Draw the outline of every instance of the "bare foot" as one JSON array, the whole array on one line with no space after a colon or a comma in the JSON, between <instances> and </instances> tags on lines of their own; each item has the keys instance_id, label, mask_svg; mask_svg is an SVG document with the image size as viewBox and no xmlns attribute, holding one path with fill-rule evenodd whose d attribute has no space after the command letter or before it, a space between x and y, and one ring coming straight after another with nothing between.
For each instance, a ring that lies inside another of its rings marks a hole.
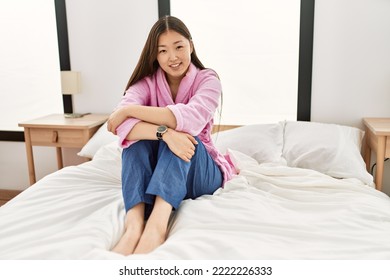
<instances>
[{"instance_id":1,"label":"bare foot","mask_svg":"<svg viewBox=\"0 0 390 280\"><path fill-rule=\"evenodd\" d=\"M125 232L119 241L111 251L124 255L129 255L133 253L140 239L142 234L145 227L144 214L144 204L140 203L135 206L127 212L126 216L125 225Z\"/></svg>"},{"instance_id":2,"label":"bare foot","mask_svg":"<svg viewBox=\"0 0 390 280\"><path fill-rule=\"evenodd\" d=\"M134 254L144 254L152 252L155 249L164 243L166 239L167 231L163 229L159 229L156 227L150 226L146 226L146 227L134 251Z\"/></svg>"},{"instance_id":3,"label":"bare foot","mask_svg":"<svg viewBox=\"0 0 390 280\"><path fill-rule=\"evenodd\" d=\"M145 254L151 252L165 242L167 235L167 227L170 215L172 211L172 206L167 202L159 196L156 196L155 203L151 214L147 222L144 230L138 244L135 249L134 254Z\"/></svg>"},{"instance_id":4,"label":"bare foot","mask_svg":"<svg viewBox=\"0 0 390 280\"><path fill-rule=\"evenodd\" d=\"M141 237L143 231L143 227L129 226L119 241L112 250L112 251L126 256L132 254L133 254L134 251Z\"/></svg>"}]
</instances>

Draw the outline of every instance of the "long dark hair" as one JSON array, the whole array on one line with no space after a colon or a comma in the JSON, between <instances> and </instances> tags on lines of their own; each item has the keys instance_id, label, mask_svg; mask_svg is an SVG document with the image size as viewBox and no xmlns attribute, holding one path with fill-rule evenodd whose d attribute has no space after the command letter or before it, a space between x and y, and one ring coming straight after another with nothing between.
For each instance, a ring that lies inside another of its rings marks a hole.
<instances>
[{"instance_id":1,"label":"long dark hair","mask_svg":"<svg viewBox=\"0 0 390 280\"><path fill-rule=\"evenodd\" d=\"M159 66L157 59L158 47L158 40L160 35L168 30L174 31L180 34L191 42L192 42L192 37L188 29L184 23L179 19L175 17L171 16L164 16L159 19L153 26L150 31L146 42L138 62L126 86L126 90L140 80L150 75L154 74L157 70ZM196 54L195 48L193 45L193 50L191 56L191 61L197 68L202 69L206 69L202 63L199 59Z\"/></svg>"}]
</instances>

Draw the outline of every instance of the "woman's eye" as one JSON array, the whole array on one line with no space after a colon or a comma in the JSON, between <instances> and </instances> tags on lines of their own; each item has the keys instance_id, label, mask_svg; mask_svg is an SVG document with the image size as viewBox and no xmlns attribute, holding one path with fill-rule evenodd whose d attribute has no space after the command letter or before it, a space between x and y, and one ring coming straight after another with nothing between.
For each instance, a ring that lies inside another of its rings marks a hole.
<instances>
[{"instance_id":1,"label":"woman's eye","mask_svg":"<svg viewBox=\"0 0 390 280\"><path fill-rule=\"evenodd\" d=\"M160 50L159 53L165 53L167 51L165 50Z\"/></svg>"},{"instance_id":2,"label":"woman's eye","mask_svg":"<svg viewBox=\"0 0 390 280\"><path fill-rule=\"evenodd\" d=\"M177 48L178 50L183 48L183 46L177 46Z\"/></svg>"}]
</instances>

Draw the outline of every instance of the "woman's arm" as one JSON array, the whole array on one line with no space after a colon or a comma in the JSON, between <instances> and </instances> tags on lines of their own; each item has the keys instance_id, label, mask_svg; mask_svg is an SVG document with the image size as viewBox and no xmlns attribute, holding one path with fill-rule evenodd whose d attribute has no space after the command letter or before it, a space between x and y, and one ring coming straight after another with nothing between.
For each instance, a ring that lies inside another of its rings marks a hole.
<instances>
[{"instance_id":1,"label":"woman's arm","mask_svg":"<svg viewBox=\"0 0 390 280\"><path fill-rule=\"evenodd\" d=\"M137 105L130 105L126 107L127 117L132 117L146 122L151 123L158 125L162 125L163 124L169 127L169 128L176 129L176 118L172 111L166 107L157 107Z\"/></svg>"},{"instance_id":2,"label":"woman's arm","mask_svg":"<svg viewBox=\"0 0 390 280\"><path fill-rule=\"evenodd\" d=\"M194 82L193 87L194 92L188 103L178 103L166 106L175 116L176 120L176 130L185 132L194 135L199 135L212 118L213 118L218 106L221 95L222 89L220 81L214 72L210 70L204 70L199 72Z\"/></svg>"},{"instance_id":3,"label":"woman's arm","mask_svg":"<svg viewBox=\"0 0 390 280\"><path fill-rule=\"evenodd\" d=\"M126 139L130 141L149 140L157 140L156 135L157 128L158 126L157 125L141 121L134 125L133 129L130 132L127 136Z\"/></svg>"},{"instance_id":4,"label":"woman's arm","mask_svg":"<svg viewBox=\"0 0 390 280\"><path fill-rule=\"evenodd\" d=\"M130 104L131 105L126 105L118 109L109 116L108 123L108 130L116 135L116 129L122 122L128 118L134 118L152 124L159 125L163 124L175 130L176 126L176 118L170 109L162 107L155 107L138 105ZM143 139L148 139L146 138L140 138Z\"/></svg>"},{"instance_id":5,"label":"woman's arm","mask_svg":"<svg viewBox=\"0 0 390 280\"><path fill-rule=\"evenodd\" d=\"M167 132L163 134L162 138L164 142L168 145L169 149L177 156L186 162L190 161L195 152L195 145L198 144L195 138L187 133L179 132L169 128ZM145 122L138 122L133 128L128 135L126 139L130 141L145 140L157 140L156 133L158 125L153 124Z\"/></svg>"}]
</instances>

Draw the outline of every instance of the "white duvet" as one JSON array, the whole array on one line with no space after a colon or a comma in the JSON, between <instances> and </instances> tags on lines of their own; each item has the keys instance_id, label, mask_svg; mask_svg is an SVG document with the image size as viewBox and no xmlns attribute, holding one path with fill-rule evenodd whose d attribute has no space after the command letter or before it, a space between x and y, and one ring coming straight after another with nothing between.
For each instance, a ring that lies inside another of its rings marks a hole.
<instances>
[{"instance_id":1,"label":"white duvet","mask_svg":"<svg viewBox=\"0 0 390 280\"><path fill-rule=\"evenodd\" d=\"M390 200L388 196L353 179L339 180L312 170L286 167L282 165L258 165L254 160L239 153L231 151L240 175L234 178L212 196L203 196L195 200L186 200L172 216L168 240L152 253L145 255L134 255L126 257L130 259L390 259ZM65 168L46 177L0 208L0 259L121 259L126 258L110 251L123 232L124 211L121 193L120 170L120 152L115 145L107 145L101 149L92 161L78 166Z\"/></svg>"}]
</instances>

